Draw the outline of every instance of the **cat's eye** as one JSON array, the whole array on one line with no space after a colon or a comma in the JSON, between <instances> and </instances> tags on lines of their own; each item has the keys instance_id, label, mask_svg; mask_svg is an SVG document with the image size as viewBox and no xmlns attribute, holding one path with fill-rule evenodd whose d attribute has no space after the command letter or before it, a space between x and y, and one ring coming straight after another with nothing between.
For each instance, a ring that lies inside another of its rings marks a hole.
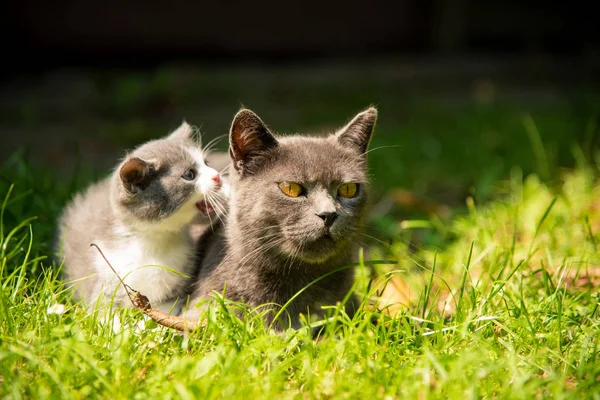
<instances>
[{"instance_id":1,"label":"cat's eye","mask_svg":"<svg viewBox=\"0 0 600 400\"><path fill-rule=\"evenodd\" d=\"M358 189L358 185L355 183L345 183L338 188L337 193L340 197L349 198L350 198L354 197L357 193Z\"/></svg>"},{"instance_id":2,"label":"cat's eye","mask_svg":"<svg viewBox=\"0 0 600 400\"><path fill-rule=\"evenodd\" d=\"M279 184L279 186L282 191L282 192L291 197L297 197L303 194L304 188L300 185L298 183L292 182L283 182Z\"/></svg>"},{"instance_id":3,"label":"cat's eye","mask_svg":"<svg viewBox=\"0 0 600 400\"><path fill-rule=\"evenodd\" d=\"M196 171L193 169L188 169L181 177L185 180L191 181L195 179L196 177Z\"/></svg>"}]
</instances>

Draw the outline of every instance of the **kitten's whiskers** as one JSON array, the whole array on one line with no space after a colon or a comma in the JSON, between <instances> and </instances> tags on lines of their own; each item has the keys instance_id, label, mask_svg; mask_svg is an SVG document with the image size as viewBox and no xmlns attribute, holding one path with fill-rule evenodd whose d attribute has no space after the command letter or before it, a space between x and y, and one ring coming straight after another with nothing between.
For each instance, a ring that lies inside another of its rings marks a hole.
<instances>
[{"instance_id":1,"label":"kitten's whiskers","mask_svg":"<svg viewBox=\"0 0 600 400\"><path fill-rule=\"evenodd\" d=\"M204 146L203 147L203 151L208 152L217 144L218 144L220 140L229 135L225 134L224 135L220 135L216 137L211 140Z\"/></svg>"}]
</instances>

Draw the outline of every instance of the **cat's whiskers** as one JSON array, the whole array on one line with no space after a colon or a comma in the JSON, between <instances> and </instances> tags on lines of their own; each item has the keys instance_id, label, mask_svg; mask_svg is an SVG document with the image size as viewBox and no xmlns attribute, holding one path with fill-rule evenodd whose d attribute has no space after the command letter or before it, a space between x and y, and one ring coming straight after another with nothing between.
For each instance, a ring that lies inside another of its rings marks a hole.
<instances>
[{"instance_id":1,"label":"cat's whiskers","mask_svg":"<svg viewBox=\"0 0 600 400\"><path fill-rule=\"evenodd\" d=\"M191 138L195 143L197 146L202 147L202 135L201 131L203 126L203 124L202 124L198 126L195 125L190 127L192 132L191 137Z\"/></svg>"},{"instance_id":2,"label":"cat's whiskers","mask_svg":"<svg viewBox=\"0 0 600 400\"><path fill-rule=\"evenodd\" d=\"M213 198L211 194L206 194L206 199L215 212L216 217L222 222L221 218L221 214L225 214L225 211L219 201L214 198Z\"/></svg>"},{"instance_id":3,"label":"cat's whiskers","mask_svg":"<svg viewBox=\"0 0 600 400\"><path fill-rule=\"evenodd\" d=\"M256 246L256 244L268 239L279 236L281 234L278 232L265 232L264 229L251 229L247 230L240 230L241 236L249 236L249 238L239 243L239 246L246 248L248 247L252 247ZM283 242L284 238L279 238L279 240L274 242L279 242L279 241ZM263 244L259 245L260 248ZM273 241L268 243L274 243Z\"/></svg>"},{"instance_id":4,"label":"cat's whiskers","mask_svg":"<svg viewBox=\"0 0 600 400\"><path fill-rule=\"evenodd\" d=\"M305 242L303 242L298 246L296 246L296 247L290 258L289 266L288 271L288 276L291 276L293 265L301 251L303 250ZM284 273L285 271L285 264L284 266Z\"/></svg>"},{"instance_id":5,"label":"cat's whiskers","mask_svg":"<svg viewBox=\"0 0 600 400\"><path fill-rule=\"evenodd\" d=\"M228 197L220 192L216 191L217 192L212 192L210 193L213 197L225 202L226 202L229 200Z\"/></svg>"},{"instance_id":6,"label":"cat's whiskers","mask_svg":"<svg viewBox=\"0 0 600 400\"><path fill-rule=\"evenodd\" d=\"M405 147L401 145L383 145L385 146L381 146L370 149L361 154L360 156L363 157L372 152L376 150L384 149L388 148L392 148Z\"/></svg>"},{"instance_id":7,"label":"cat's whiskers","mask_svg":"<svg viewBox=\"0 0 600 400\"><path fill-rule=\"evenodd\" d=\"M225 134L222 134L224 135L220 135L210 140L207 144L203 146L203 148L205 152L209 152L215 145L219 143L219 141L223 139L225 137L229 135Z\"/></svg>"},{"instance_id":8,"label":"cat's whiskers","mask_svg":"<svg viewBox=\"0 0 600 400\"><path fill-rule=\"evenodd\" d=\"M214 229L211 216L210 217L210 213L208 213L206 214L209 220L210 226L212 231L214 231ZM207 196L204 196L202 200L204 203L205 207L207 207L207 200ZM209 202L208 202L209 205L211 203ZM211 206L212 208L212 205Z\"/></svg>"},{"instance_id":9,"label":"cat's whiskers","mask_svg":"<svg viewBox=\"0 0 600 400\"><path fill-rule=\"evenodd\" d=\"M259 243L267 239L274 238L272 237L276 237L280 234L273 232L274 233L265 234L259 237L249 238L248 240L244 241L241 243L239 243L239 245L245 248L250 247L255 247L258 243L260 248L264 243ZM282 241L285 239L281 238L278 240ZM269 242L272 243L274 242Z\"/></svg>"},{"instance_id":10,"label":"cat's whiskers","mask_svg":"<svg viewBox=\"0 0 600 400\"><path fill-rule=\"evenodd\" d=\"M245 266L245 260L246 260L258 253L265 252L284 243L284 239L280 238L277 240L268 242L261 245L255 249L250 252L239 261L239 266ZM251 267L261 258L255 257L250 265ZM265 239L265 237L262 238Z\"/></svg>"},{"instance_id":11,"label":"cat's whiskers","mask_svg":"<svg viewBox=\"0 0 600 400\"><path fill-rule=\"evenodd\" d=\"M293 250L287 256L283 266L283 270L284 274L287 268L288 272L288 276L291 275L291 271L293 263L294 260L298 251L299 246L295 246ZM288 267L289 264L289 269Z\"/></svg>"},{"instance_id":12,"label":"cat's whiskers","mask_svg":"<svg viewBox=\"0 0 600 400\"><path fill-rule=\"evenodd\" d=\"M216 214L217 218L222 222L220 223L224 223L223 218L221 217L226 217L227 213L227 209L226 208L218 199L214 199L212 194L209 192L206 197L207 198L209 203L213 208L216 212Z\"/></svg>"},{"instance_id":13,"label":"cat's whiskers","mask_svg":"<svg viewBox=\"0 0 600 400\"><path fill-rule=\"evenodd\" d=\"M204 198L211 206L216 212L216 215L222 223L224 222L222 217L226 216L228 212L227 208L225 204L230 200L224 195L218 191L210 191L205 194Z\"/></svg>"},{"instance_id":14,"label":"cat's whiskers","mask_svg":"<svg viewBox=\"0 0 600 400\"><path fill-rule=\"evenodd\" d=\"M271 228L275 228L271 226L249 226L251 227L244 228L240 228L240 227L236 228L237 232L238 232L244 235L249 234L263 233L267 234L274 233L276 232L268 232Z\"/></svg>"},{"instance_id":15,"label":"cat's whiskers","mask_svg":"<svg viewBox=\"0 0 600 400\"><path fill-rule=\"evenodd\" d=\"M381 146L374 148L368 150L362 153L353 156L352 159L358 163L359 164L363 164L365 161L368 154L376 150L384 149L389 148L404 147L401 145L384 145L386 146Z\"/></svg>"},{"instance_id":16,"label":"cat's whiskers","mask_svg":"<svg viewBox=\"0 0 600 400\"><path fill-rule=\"evenodd\" d=\"M264 234L258 236L252 235L257 233L261 233L259 229L251 229L247 231L241 231L242 236L248 235L252 237L251 238L238 244L239 246L245 248L250 247L254 247L257 245L254 243L260 243L260 242L270 238L277 237L279 234L275 232ZM244 257L245 258L263 249L266 244L272 243L281 244L276 241L261 244ZM225 258L227 260L234 256L232 254L228 254Z\"/></svg>"},{"instance_id":17,"label":"cat's whiskers","mask_svg":"<svg viewBox=\"0 0 600 400\"><path fill-rule=\"evenodd\" d=\"M206 146L202 146L202 151L204 155L208 154L213 150L214 146L210 145Z\"/></svg>"},{"instance_id":18,"label":"cat's whiskers","mask_svg":"<svg viewBox=\"0 0 600 400\"><path fill-rule=\"evenodd\" d=\"M281 244L280 242L276 241L271 241L273 242L262 243L257 247L244 256L239 262L239 266L245 266L247 260L251 260L250 265L254 265L255 262L260 259L259 255Z\"/></svg>"}]
</instances>

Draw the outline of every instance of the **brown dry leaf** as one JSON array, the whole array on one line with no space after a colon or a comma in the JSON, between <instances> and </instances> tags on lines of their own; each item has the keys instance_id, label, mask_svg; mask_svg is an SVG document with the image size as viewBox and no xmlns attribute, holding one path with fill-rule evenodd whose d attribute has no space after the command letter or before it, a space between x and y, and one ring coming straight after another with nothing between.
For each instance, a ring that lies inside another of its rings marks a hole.
<instances>
[{"instance_id":1,"label":"brown dry leaf","mask_svg":"<svg viewBox=\"0 0 600 400\"><path fill-rule=\"evenodd\" d=\"M561 287L568 290L573 290L586 289L590 287L598 287L600 284L600 266L595 265L591 265L583 269L570 268L566 271L561 271L561 269L565 267L551 268L546 268L546 272L551 275L553 280L554 280L556 276L561 276L562 282ZM542 279L542 273L539 269L533 276Z\"/></svg>"},{"instance_id":2,"label":"brown dry leaf","mask_svg":"<svg viewBox=\"0 0 600 400\"><path fill-rule=\"evenodd\" d=\"M600 266L592 265L580 271L572 269L568 271L565 275L564 280L566 287L572 289L577 289L590 287L596 287L600 286Z\"/></svg>"},{"instance_id":3,"label":"brown dry leaf","mask_svg":"<svg viewBox=\"0 0 600 400\"><path fill-rule=\"evenodd\" d=\"M392 317L396 315L400 312L410 307L411 303L416 300L416 295L406 283L400 275L397 274L388 279L382 277L375 280L373 286L376 290L376 294L371 308L382 311L389 316Z\"/></svg>"},{"instance_id":4,"label":"brown dry leaf","mask_svg":"<svg viewBox=\"0 0 600 400\"><path fill-rule=\"evenodd\" d=\"M577 388L577 379L572 375L570 375L566 377L565 382L565 388L570 391L575 391Z\"/></svg>"}]
</instances>

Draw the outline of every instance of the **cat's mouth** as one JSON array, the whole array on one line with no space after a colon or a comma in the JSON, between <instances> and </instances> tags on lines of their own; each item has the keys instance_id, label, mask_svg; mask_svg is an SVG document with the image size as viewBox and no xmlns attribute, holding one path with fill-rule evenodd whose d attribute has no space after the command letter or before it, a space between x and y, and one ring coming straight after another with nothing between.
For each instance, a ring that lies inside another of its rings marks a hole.
<instances>
[{"instance_id":1,"label":"cat's mouth","mask_svg":"<svg viewBox=\"0 0 600 400\"><path fill-rule=\"evenodd\" d=\"M216 212L213 206L208 202L204 200L199 200L201 201L196 202L196 208L203 214L209 217L212 216L216 215Z\"/></svg>"}]
</instances>

